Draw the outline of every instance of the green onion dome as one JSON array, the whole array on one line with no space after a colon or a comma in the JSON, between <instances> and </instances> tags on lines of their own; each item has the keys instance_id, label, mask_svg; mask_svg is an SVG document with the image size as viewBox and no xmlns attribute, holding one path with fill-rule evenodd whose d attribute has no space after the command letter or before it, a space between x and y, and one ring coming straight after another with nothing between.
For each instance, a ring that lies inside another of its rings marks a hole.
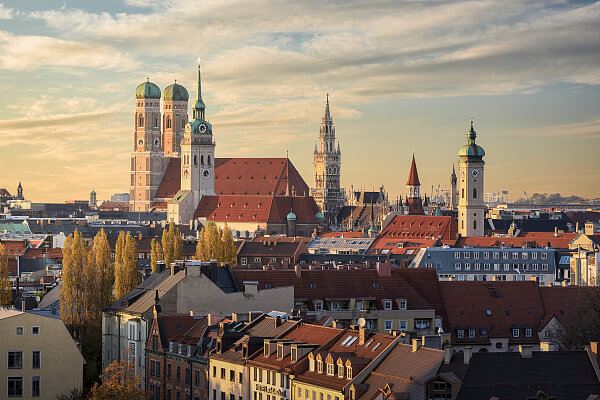
<instances>
[{"instance_id":1,"label":"green onion dome","mask_svg":"<svg viewBox=\"0 0 600 400\"><path fill-rule=\"evenodd\" d=\"M161 95L160 89L157 85L153 83L148 80L139 85L136 89L136 99L160 99Z\"/></svg>"},{"instance_id":2,"label":"green onion dome","mask_svg":"<svg viewBox=\"0 0 600 400\"><path fill-rule=\"evenodd\" d=\"M168 101L188 101L189 95L187 89L181 85L175 83L168 86L164 89L163 100Z\"/></svg>"}]
</instances>

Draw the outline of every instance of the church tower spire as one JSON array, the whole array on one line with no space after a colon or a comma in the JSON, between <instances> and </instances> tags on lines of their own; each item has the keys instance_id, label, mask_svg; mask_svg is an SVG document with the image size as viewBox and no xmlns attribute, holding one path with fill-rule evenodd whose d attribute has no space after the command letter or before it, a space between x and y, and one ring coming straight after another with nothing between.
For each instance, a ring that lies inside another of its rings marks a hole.
<instances>
[{"instance_id":1,"label":"church tower spire","mask_svg":"<svg viewBox=\"0 0 600 400\"><path fill-rule=\"evenodd\" d=\"M336 144L335 127L331 115L329 99L329 94L327 94L325 108L319 133L318 143L315 147L313 164L315 177L315 187L311 190L312 194L324 215L326 220L331 224L336 220L336 216L344 202L344 194L340 187L341 153L339 142Z\"/></svg>"},{"instance_id":2,"label":"church tower spire","mask_svg":"<svg viewBox=\"0 0 600 400\"><path fill-rule=\"evenodd\" d=\"M467 133L467 144L460 148L458 153L459 159L459 186L458 215L458 231L460 235L464 237L471 236L484 236L484 228L485 204L483 200L484 186L484 164L483 157L486 155L484 149L476 144L476 132L471 121L469 130Z\"/></svg>"},{"instance_id":3,"label":"church tower spire","mask_svg":"<svg viewBox=\"0 0 600 400\"><path fill-rule=\"evenodd\" d=\"M193 112L193 118L198 119L205 120L205 110L206 106L202 99L201 76L201 60L202 59L198 58L197 63L198 72L197 91L196 101L194 105Z\"/></svg>"},{"instance_id":4,"label":"church tower spire","mask_svg":"<svg viewBox=\"0 0 600 400\"><path fill-rule=\"evenodd\" d=\"M406 204L408 208L408 215L423 215L424 213L423 205L420 194L420 183L414 154L413 152L411 165L409 174L407 182L407 187L408 195L406 200Z\"/></svg>"}]
</instances>

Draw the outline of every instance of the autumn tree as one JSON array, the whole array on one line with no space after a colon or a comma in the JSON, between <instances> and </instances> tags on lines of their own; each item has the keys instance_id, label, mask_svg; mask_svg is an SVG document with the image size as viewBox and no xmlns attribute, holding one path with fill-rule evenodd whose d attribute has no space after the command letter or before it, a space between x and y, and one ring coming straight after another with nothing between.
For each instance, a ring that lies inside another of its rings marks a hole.
<instances>
[{"instance_id":1,"label":"autumn tree","mask_svg":"<svg viewBox=\"0 0 600 400\"><path fill-rule=\"evenodd\" d=\"M12 293L12 285L9 278L8 269L8 257L5 250L4 246L0 242L0 307L9 307L13 304Z\"/></svg>"},{"instance_id":2,"label":"autumn tree","mask_svg":"<svg viewBox=\"0 0 600 400\"><path fill-rule=\"evenodd\" d=\"M114 361L105 368L101 375L101 383L97 383L93 386L87 400L119 400L123 399L134 400L141 400L146 398L140 386L140 379L135 373L134 366L126 362L120 362Z\"/></svg>"},{"instance_id":3,"label":"autumn tree","mask_svg":"<svg viewBox=\"0 0 600 400\"><path fill-rule=\"evenodd\" d=\"M157 269L157 262L163 259L161 243L155 238L153 238L151 242L151 271L154 273L158 272Z\"/></svg>"},{"instance_id":4,"label":"autumn tree","mask_svg":"<svg viewBox=\"0 0 600 400\"><path fill-rule=\"evenodd\" d=\"M62 284L60 296L60 312L61 318L67 327L72 329L76 329L84 325L86 314L86 306L90 304L84 297L86 287L84 269L88 259L88 247L79 232L76 229L73 234L68 236L65 241L63 248L62 275Z\"/></svg>"},{"instance_id":5,"label":"autumn tree","mask_svg":"<svg viewBox=\"0 0 600 400\"><path fill-rule=\"evenodd\" d=\"M168 228L163 229L161 241L162 243L162 248L165 264L168 268L173 261L174 261L173 256L174 245L173 240L175 227L174 223L170 223Z\"/></svg>"},{"instance_id":6,"label":"autumn tree","mask_svg":"<svg viewBox=\"0 0 600 400\"><path fill-rule=\"evenodd\" d=\"M227 225L225 225L224 229L219 228L214 222L208 222L206 226L201 230L196 248L196 252L195 259L202 261L217 260L218 262L222 262L234 265L237 257L237 248L231 231Z\"/></svg>"},{"instance_id":7,"label":"autumn tree","mask_svg":"<svg viewBox=\"0 0 600 400\"><path fill-rule=\"evenodd\" d=\"M115 259L115 297L120 298L138 286L141 281L141 277L137 267L137 261L138 257L137 253L135 240L129 232L125 234L122 230L118 235Z\"/></svg>"}]
</instances>

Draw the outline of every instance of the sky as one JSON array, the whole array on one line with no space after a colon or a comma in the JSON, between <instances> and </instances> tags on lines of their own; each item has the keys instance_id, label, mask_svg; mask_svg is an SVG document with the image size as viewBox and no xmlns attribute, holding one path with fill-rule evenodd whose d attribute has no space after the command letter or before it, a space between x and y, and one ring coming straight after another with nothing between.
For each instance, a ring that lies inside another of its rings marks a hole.
<instances>
[{"instance_id":1,"label":"sky","mask_svg":"<svg viewBox=\"0 0 600 400\"><path fill-rule=\"evenodd\" d=\"M383 184L392 197L403 194L413 151L416 157L423 193L431 193L431 187L447 187L453 163L457 163L457 151L465 142L470 119L474 118L478 143L486 149L485 191L508 190L511 201L523 196L523 191L600 197L600 2L528 1L342 1L122 0L84 1L63 0L0 0L0 185L15 193L18 182L23 182L26 197L37 202L85 199L93 188L101 200L129 189L129 155L133 148L134 90L147 77L162 88L177 80L195 97L196 59L202 58L203 87L207 118L212 121L217 157L285 157L286 151L309 185L313 185L312 154L324 108L326 92L330 94L331 110L342 151L342 186L371 189Z\"/></svg>"}]
</instances>

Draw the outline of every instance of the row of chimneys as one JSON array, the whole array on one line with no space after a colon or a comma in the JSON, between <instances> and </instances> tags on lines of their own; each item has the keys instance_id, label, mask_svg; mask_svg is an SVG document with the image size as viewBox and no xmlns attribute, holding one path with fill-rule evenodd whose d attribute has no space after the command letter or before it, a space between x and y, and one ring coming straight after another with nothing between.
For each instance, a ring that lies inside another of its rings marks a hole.
<instances>
[{"instance_id":1,"label":"row of chimneys","mask_svg":"<svg viewBox=\"0 0 600 400\"><path fill-rule=\"evenodd\" d=\"M383 276L391 276L392 268L392 263L376 262L376 268L378 275ZM318 269L325 270L325 269L321 264L317 262L317 263L308 265L308 271L320 270ZM301 279L302 269L301 265L296 265L294 268L295 273L298 279ZM338 270L346 269L350 270L355 268L351 265L347 265L345 266L341 265L334 268ZM367 268L369 265L367 263Z\"/></svg>"},{"instance_id":2,"label":"row of chimneys","mask_svg":"<svg viewBox=\"0 0 600 400\"><path fill-rule=\"evenodd\" d=\"M520 354L523 359L529 359L533 358L533 345L519 345L518 350ZM473 352L472 346L465 346L462 351L463 355L463 362L465 365L470 363ZM454 352L453 346L447 346L443 348L445 352L444 357L444 364L450 364ZM549 342L540 342L540 351L545 351L543 352L551 351L551 346ZM413 342L413 351L415 351L414 344Z\"/></svg>"}]
</instances>

